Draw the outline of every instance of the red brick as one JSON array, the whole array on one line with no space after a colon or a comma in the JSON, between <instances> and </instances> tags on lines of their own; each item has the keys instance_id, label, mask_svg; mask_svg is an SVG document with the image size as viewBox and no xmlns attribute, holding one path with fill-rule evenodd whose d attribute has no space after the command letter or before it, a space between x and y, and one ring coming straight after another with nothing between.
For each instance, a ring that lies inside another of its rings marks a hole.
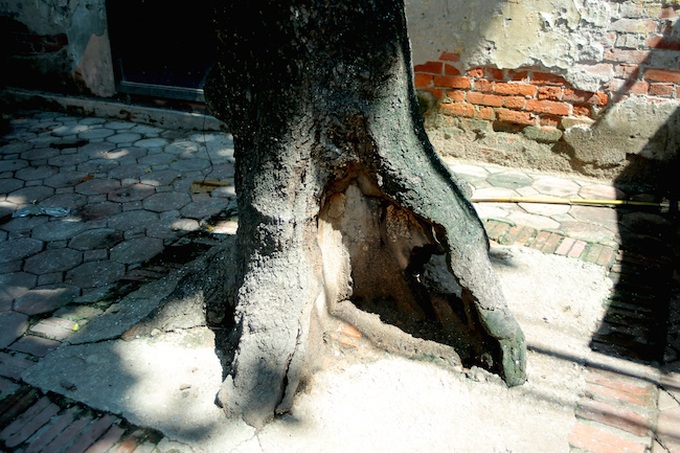
<instances>
[{"instance_id":1,"label":"red brick","mask_svg":"<svg viewBox=\"0 0 680 453\"><path fill-rule=\"evenodd\" d=\"M67 319L56 317L52 317L41 321L34 325L29 332L55 340L63 340L74 333L72 329L76 322Z\"/></svg>"},{"instance_id":2,"label":"red brick","mask_svg":"<svg viewBox=\"0 0 680 453\"><path fill-rule=\"evenodd\" d=\"M487 120L494 120L495 118L495 111L493 108L487 107L483 107L478 109L475 115L476 118Z\"/></svg>"},{"instance_id":3,"label":"red brick","mask_svg":"<svg viewBox=\"0 0 680 453\"><path fill-rule=\"evenodd\" d=\"M45 395L36 402L0 432L0 439L6 442L18 433L33 419L52 404ZM19 444L13 444L12 447L13 447Z\"/></svg>"},{"instance_id":4,"label":"red brick","mask_svg":"<svg viewBox=\"0 0 680 453\"><path fill-rule=\"evenodd\" d=\"M519 96L508 96L504 98L504 107L514 109L523 109L527 101L525 97Z\"/></svg>"},{"instance_id":5,"label":"red brick","mask_svg":"<svg viewBox=\"0 0 680 453\"><path fill-rule=\"evenodd\" d=\"M433 82L434 78L432 75L415 73L414 83L416 88L422 88L431 86L432 82Z\"/></svg>"},{"instance_id":6,"label":"red brick","mask_svg":"<svg viewBox=\"0 0 680 453\"><path fill-rule=\"evenodd\" d=\"M611 90L623 94L637 94L644 95L648 93L649 87L649 83L642 81L625 81L617 79L614 79L610 85Z\"/></svg>"},{"instance_id":7,"label":"red brick","mask_svg":"<svg viewBox=\"0 0 680 453\"><path fill-rule=\"evenodd\" d=\"M46 431L42 433L35 439L31 443L26 449L24 453L37 453L45 451L45 447L61 433L72 422L75 415L78 410L77 407L73 406L56 418Z\"/></svg>"},{"instance_id":8,"label":"red brick","mask_svg":"<svg viewBox=\"0 0 680 453\"><path fill-rule=\"evenodd\" d=\"M614 49L610 49L605 52L605 59L613 62L633 64L640 64L646 61L649 56L649 52L640 50Z\"/></svg>"},{"instance_id":9,"label":"red brick","mask_svg":"<svg viewBox=\"0 0 680 453\"><path fill-rule=\"evenodd\" d=\"M536 124L536 121L529 112L520 112L512 110L506 109L498 109L496 112L498 120L510 123L529 125Z\"/></svg>"},{"instance_id":10,"label":"red brick","mask_svg":"<svg viewBox=\"0 0 680 453\"><path fill-rule=\"evenodd\" d=\"M555 253L555 252L563 237L562 235L555 233L551 233L541 250L543 253L550 254Z\"/></svg>"},{"instance_id":11,"label":"red brick","mask_svg":"<svg viewBox=\"0 0 680 453\"><path fill-rule=\"evenodd\" d=\"M83 429L86 426L93 420L88 416L84 416L77 419L70 424L53 439L49 443L45 448L44 451L58 451L73 440Z\"/></svg>"},{"instance_id":12,"label":"red brick","mask_svg":"<svg viewBox=\"0 0 680 453\"><path fill-rule=\"evenodd\" d=\"M539 124L544 127L548 127L557 128L561 123L561 117L557 116L549 115L540 115L539 118Z\"/></svg>"},{"instance_id":13,"label":"red brick","mask_svg":"<svg viewBox=\"0 0 680 453\"><path fill-rule=\"evenodd\" d=\"M535 234L536 234L536 230L532 228L523 226L512 226L507 232L501 239L501 244L508 245L516 244L522 246L526 245L529 241L533 239Z\"/></svg>"},{"instance_id":14,"label":"red brick","mask_svg":"<svg viewBox=\"0 0 680 453\"><path fill-rule=\"evenodd\" d=\"M509 70L508 73L508 78L513 81L529 82L529 72L525 70Z\"/></svg>"},{"instance_id":15,"label":"red brick","mask_svg":"<svg viewBox=\"0 0 680 453\"><path fill-rule=\"evenodd\" d=\"M554 252L555 254L560 255L566 256L569 251L575 242L574 238L565 237Z\"/></svg>"},{"instance_id":16,"label":"red brick","mask_svg":"<svg viewBox=\"0 0 680 453\"><path fill-rule=\"evenodd\" d=\"M24 442L32 435L50 421L50 419L60 411L60 407L50 402L49 405L44 408L38 413L25 420L23 425L20 430L8 438L5 442L6 446L13 448Z\"/></svg>"},{"instance_id":17,"label":"red brick","mask_svg":"<svg viewBox=\"0 0 680 453\"><path fill-rule=\"evenodd\" d=\"M541 113L545 113L563 116L568 116L571 112L571 105L566 103L544 100L528 100L526 104L525 109L532 112Z\"/></svg>"},{"instance_id":18,"label":"red brick","mask_svg":"<svg viewBox=\"0 0 680 453\"><path fill-rule=\"evenodd\" d=\"M587 245L587 243L583 241L578 240L573 246L570 251L569 250L568 256L574 258L579 258L585 249Z\"/></svg>"},{"instance_id":19,"label":"red brick","mask_svg":"<svg viewBox=\"0 0 680 453\"><path fill-rule=\"evenodd\" d=\"M680 51L680 39L673 38L666 36L656 36L648 39L647 44L650 47L659 50L665 50Z\"/></svg>"},{"instance_id":20,"label":"red brick","mask_svg":"<svg viewBox=\"0 0 680 453\"><path fill-rule=\"evenodd\" d=\"M590 399L582 399L579 403L575 412L577 417L620 429L640 437L646 436L651 427L650 421L645 417L635 412L620 406L616 406L603 402Z\"/></svg>"},{"instance_id":21,"label":"red brick","mask_svg":"<svg viewBox=\"0 0 680 453\"><path fill-rule=\"evenodd\" d=\"M502 237L510 227L508 223L492 220L487 221L485 226L487 231L487 235L494 240L498 240L498 238Z\"/></svg>"},{"instance_id":22,"label":"red brick","mask_svg":"<svg viewBox=\"0 0 680 453\"><path fill-rule=\"evenodd\" d=\"M461 74L459 70L455 67L451 65L447 64L444 67L444 74L447 75L459 75Z\"/></svg>"},{"instance_id":23,"label":"red brick","mask_svg":"<svg viewBox=\"0 0 680 453\"><path fill-rule=\"evenodd\" d=\"M465 100L466 91L460 90L451 90L447 92L447 96L451 101L456 102L464 102Z\"/></svg>"},{"instance_id":24,"label":"red brick","mask_svg":"<svg viewBox=\"0 0 680 453\"><path fill-rule=\"evenodd\" d=\"M571 446L593 453L644 453L646 450L646 444L623 439L615 434L581 423L577 423L568 438L568 441Z\"/></svg>"},{"instance_id":25,"label":"red brick","mask_svg":"<svg viewBox=\"0 0 680 453\"><path fill-rule=\"evenodd\" d=\"M572 112L574 116L583 116L588 117L592 116L592 109L590 106L586 105L576 105L572 107Z\"/></svg>"},{"instance_id":26,"label":"red brick","mask_svg":"<svg viewBox=\"0 0 680 453\"><path fill-rule=\"evenodd\" d=\"M664 97L672 97L675 91L675 87L671 84L662 84L652 83L649 88L649 94L653 96Z\"/></svg>"},{"instance_id":27,"label":"red brick","mask_svg":"<svg viewBox=\"0 0 680 453\"><path fill-rule=\"evenodd\" d=\"M503 106L504 98L501 96L490 94L484 94L476 92L469 92L466 97L467 101L473 104L494 107L499 107Z\"/></svg>"},{"instance_id":28,"label":"red brick","mask_svg":"<svg viewBox=\"0 0 680 453\"><path fill-rule=\"evenodd\" d=\"M657 22L649 19L632 19L625 18L614 21L610 26L611 30L626 33L647 33L656 31L657 27Z\"/></svg>"},{"instance_id":29,"label":"red brick","mask_svg":"<svg viewBox=\"0 0 680 453\"><path fill-rule=\"evenodd\" d=\"M550 73L536 72L531 73L531 82L535 84L560 85L567 85L568 83L563 77Z\"/></svg>"},{"instance_id":30,"label":"red brick","mask_svg":"<svg viewBox=\"0 0 680 453\"><path fill-rule=\"evenodd\" d=\"M547 241L551 234L550 232L546 231L543 231L539 232L535 239L531 244L530 247L535 249L537 250L541 250Z\"/></svg>"},{"instance_id":31,"label":"red brick","mask_svg":"<svg viewBox=\"0 0 680 453\"><path fill-rule=\"evenodd\" d=\"M12 394L0 401L0 426L5 426L16 417L25 411L37 401L39 397L37 391L26 387L21 387Z\"/></svg>"},{"instance_id":32,"label":"red brick","mask_svg":"<svg viewBox=\"0 0 680 453\"><path fill-rule=\"evenodd\" d=\"M486 68L485 71L485 76L490 79L497 81L501 81L504 80L505 76L504 72L502 69L494 68Z\"/></svg>"},{"instance_id":33,"label":"red brick","mask_svg":"<svg viewBox=\"0 0 680 453\"><path fill-rule=\"evenodd\" d=\"M474 80L474 88L476 91L485 92L491 92L493 89L493 82L487 79L476 79L478 80Z\"/></svg>"},{"instance_id":34,"label":"red brick","mask_svg":"<svg viewBox=\"0 0 680 453\"><path fill-rule=\"evenodd\" d=\"M569 89L565 89L564 94L563 101L569 102L602 106L607 104L608 98L607 94L600 92L592 92L579 90Z\"/></svg>"},{"instance_id":35,"label":"red brick","mask_svg":"<svg viewBox=\"0 0 680 453\"><path fill-rule=\"evenodd\" d=\"M628 392L624 390L589 383L587 387L586 393L590 395L594 398L600 400L606 399L624 402L644 407L650 406L650 399L645 396Z\"/></svg>"},{"instance_id":36,"label":"red brick","mask_svg":"<svg viewBox=\"0 0 680 453\"><path fill-rule=\"evenodd\" d=\"M444 91L440 89L430 88L422 88L420 89L429 92L438 99L440 99L440 101L443 97Z\"/></svg>"},{"instance_id":37,"label":"red brick","mask_svg":"<svg viewBox=\"0 0 680 453\"><path fill-rule=\"evenodd\" d=\"M644 71L643 78L647 80L658 82L680 83L680 71L676 70L656 69L648 69Z\"/></svg>"},{"instance_id":38,"label":"red brick","mask_svg":"<svg viewBox=\"0 0 680 453\"><path fill-rule=\"evenodd\" d=\"M532 97L536 95L537 89L535 85L516 83L496 83L494 86L494 92L498 94L507 95L516 95L528 97Z\"/></svg>"},{"instance_id":39,"label":"red brick","mask_svg":"<svg viewBox=\"0 0 680 453\"><path fill-rule=\"evenodd\" d=\"M662 7L661 13L659 17L663 19L668 18L676 18L678 15L676 11L676 8L672 6Z\"/></svg>"},{"instance_id":40,"label":"red brick","mask_svg":"<svg viewBox=\"0 0 680 453\"><path fill-rule=\"evenodd\" d=\"M632 80L637 79L639 74L639 66L637 65L624 64L620 64L615 66L614 70L615 76L624 78Z\"/></svg>"},{"instance_id":41,"label":"red brick","mask_svg":"<svg viewBox=\"0 0 680 453\"><path fill-rule=\"evenodd\" d=\"M426 62L426 63L419 65L414 66L414 72L425 73L437 75L442 75L443 66L443 62Z\"/></svg>"},{"instance_id":42,"label":"red brick","mask_svg":"<svg viewBox=\"0 0 680 453\"><path fill-rule=\"evenodd\" d=\"M444 51L439 55L439 60L456 62L460 61L460 55L450 52Z\"/></svg>"},{"instance_id":43,"label":"red brick","mask_svg":"<svg viewBox=\"0 0 680 453\"><path fill-rule=\"evenodd\" d=\"M65 453L80 453L84 451L96 441L101 436L107 431L116 420L115 416L107 414L103 416L90 425L76 440Z\"/></svg>"},{"instance_id":44,"label":"red brick","mask_svg":"<svg viewBox=\"0 0 680 453\"><path fill-rule=\"evenodd\" d=\"M550 100L557 101L562 100L564 89L558 86L539 86L537 93L537 98L541 100Z\"/></svg>"},{"instance_id":45,"label":"red brick","mask_svg":"<svg viewBox=\"0 0 680 453\"><path fill-rule=\"evenodd\" d=\"M434 87L450 88L465 89L470 89L471 85L470 79L468 77L458 76L434 76Z\"/></svg>"},{"instance_id":46,"label":"red brick","mask_svg":"<svg viewBox=\"0 0 680 453\"><path fill-rule=\"evenodd\" d=\"M484 69L482 68L474 68L469 70L465 73L470 77L483 77L484 75Z\"/></svg>"},{"instance_id":47,"label":"red brick","mask_svg":"<svg viewBox=\"0 0 680 453\"><path fill-rule=\"evenodd\" d=\"M646 398L650 401L654 398L651 388L654 387L650 384L644 384L641 386L629 382L625 382L620 379L613 373L609 373L610 377L605 376L602 371L596 372L590 372L585 375L586 382L618 391Z\"/></svg>"},{"instance_id":48,"label":"red brick","mask_svg":"<svg viewBox=\"0 0 680 453\"><path fill-rule=\"evenodd\" d=\"M453 116L473 117L475 113L475 109L473 105L469 104L452 103L450 104L440 104L440 110L443 114Z\"/></svg>"},{"instance_id":49,"label":"red brick","mask_svg":"<svg viewBox=\"0 0 680 453\"><path fill-rule=\"evenodd\" d=\"M106 452L110 450L121 438L125 430L118 425L114 425L110 427L108 431L93 443L84 453L97 453Z\"/></svg>"}]
</instances>

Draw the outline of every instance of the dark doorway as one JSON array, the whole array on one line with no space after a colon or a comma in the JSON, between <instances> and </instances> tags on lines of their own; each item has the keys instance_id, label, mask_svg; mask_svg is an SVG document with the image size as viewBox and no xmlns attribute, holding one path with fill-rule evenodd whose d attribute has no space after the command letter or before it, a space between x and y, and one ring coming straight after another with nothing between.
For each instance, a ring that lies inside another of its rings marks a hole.
<instances>
[{"instance_id":1,"label":"dark doorway","mask_svg":"<svg viewBox=\"0 0 680 453\"><path fill-rule=\"evenodd\" d=\"M108 0L107 11L115 73L119 92L190 101L203 101L203 84L214 57L213 38L210 8L211 0L195 0L189 3L178 3L165 0Z\"/></svg>"}]
</instances>

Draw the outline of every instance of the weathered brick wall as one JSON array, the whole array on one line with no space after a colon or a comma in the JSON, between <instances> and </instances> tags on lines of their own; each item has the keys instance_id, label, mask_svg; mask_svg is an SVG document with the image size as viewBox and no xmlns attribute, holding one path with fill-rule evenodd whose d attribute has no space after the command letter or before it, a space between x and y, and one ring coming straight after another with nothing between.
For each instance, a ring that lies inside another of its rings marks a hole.
<instances>
[{"instance_id":1,"label":"weathered brick wall","mask_svg":"<svg viewBox=\"0 0 680 453\"><path fill-rule=\"evenodd\" d=\"M422 62L417 61L414 69L416 89L430 92L438 101L437 107L429 112L428 129L435 145L445 154L565 171L576 171L594 176L617 178L633 164L646 166L673 159L677 154L680 133L678 115L680 104L680 38L678 2L636 0L604 2L607 14L594 31L592 24L583 18L562 36L563 43L555 45L556 38L548 30L543 38L554 46L551 56L568 64L549 68L541 64L547 57L533 59L533 64L508 67L503 58L469 53L459 43L474 40L460 33L452 40L451 48L443 47L437 58ZM573 45L580 33L586 34L597 58L581 56ZM543 3L543 8L554 7L561 0L551 0L553 4ZM651 168L639 168L642 173L649 174ZM484 43L485 35L480 32L479 39ZM485 60L485 65L470 64ZM441 0L455 4L457 0ZM425 39L417 34L413 39Z\"/></svg>"}]
</instances>

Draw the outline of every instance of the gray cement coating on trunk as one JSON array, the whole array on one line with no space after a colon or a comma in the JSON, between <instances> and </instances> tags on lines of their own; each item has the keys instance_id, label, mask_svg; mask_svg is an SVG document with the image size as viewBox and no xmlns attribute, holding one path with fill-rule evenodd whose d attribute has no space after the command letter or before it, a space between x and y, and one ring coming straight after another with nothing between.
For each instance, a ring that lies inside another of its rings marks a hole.
<instances>
[{"instance_id":1,"label":"gray cement coating on trunk","mask_svg":"<svg viewBox=\"0 0 680 453\"><path fill-rule=\"evenodd\" d=\"M569 451L567 438L574 424L574 405L585 389L585 363L625 369L630 373L644 373L643 367L596 354L588 346L592 333L597 329L604 312L603 303L612 285L603 268L580 261L517 247L493 248L493 260L511 309L526 334L528 347L528 380L523 386L508 389L499 378L477 369L457 375L433 363L409 361L368 347L336 349L326 365L297 397L292 410L257 432L241 421L226 419L214 402L222 380L222 370L214 350L213 333L204 326L129 340L111 339L62 346L24 373L23 380L44 390L50 390L99 409L121 415L134 424L159 430L187 451L215 452L348 451L534 451L539 444L542 451Z\"/></svg>"}]
</instances>

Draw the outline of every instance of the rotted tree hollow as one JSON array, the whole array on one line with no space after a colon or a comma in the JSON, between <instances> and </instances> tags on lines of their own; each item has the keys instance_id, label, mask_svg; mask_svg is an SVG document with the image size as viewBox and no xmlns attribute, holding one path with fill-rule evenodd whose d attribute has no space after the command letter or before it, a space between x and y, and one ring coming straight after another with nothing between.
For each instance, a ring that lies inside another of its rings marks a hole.
<instances>
[{"instance_id":1,"label":"rotted tree hollow","mask_svg":"<svg viewBox=\"0 0 680 453\"><path fill-rule=\"evenodd\" d=\"M483 226L457 180L435 152L424 131L413 86L403 1L328 2L324 0L256 0L248 2L220 2L215 15L219 43L217 61L205 88L211 110L229 126L236 146L236 185L239 214L236 282L223 307L211 307L213 312L223 312L224 324L233 324L235 345L218 400L228 413L237 415L253 426L262 426L278 412L289 410L300 381L313 372L327 319L335 317L352 323L379 344L399 340L365 313L378 312L384 321L396 320L406 330L457 349L465 362L481 364L500 374L509 386L525 381L525 345L522 330L509 312L488 256L488 241ZM403 332L403 346L412 337Z\"/></svg>"}]
</instances>

